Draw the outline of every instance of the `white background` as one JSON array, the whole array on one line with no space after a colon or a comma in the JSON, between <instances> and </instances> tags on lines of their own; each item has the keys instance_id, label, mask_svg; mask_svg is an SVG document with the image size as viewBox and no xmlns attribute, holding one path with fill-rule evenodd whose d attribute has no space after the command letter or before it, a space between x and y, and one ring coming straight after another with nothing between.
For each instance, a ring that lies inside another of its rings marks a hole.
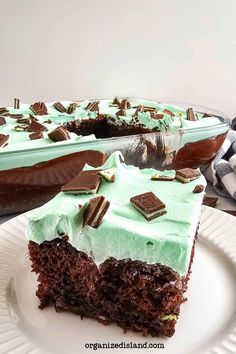
<instances>
[{"instance_id":1,"label":"white background","mask_svg":"<svg viewBox=\"0 0 236 354\"><path fill-rule=\"evenodd\" d=\"M148 97L162 99L168 99L203 104L224 111L233 117L236 113L236 0L123 0L119 1L101 0L0 0L0 101L2 105L11 104L14 97L18 97L24 102L30 103L35 100L78 99L89 97L109 97L114 95Z\"/></svg>"}]
</instances>

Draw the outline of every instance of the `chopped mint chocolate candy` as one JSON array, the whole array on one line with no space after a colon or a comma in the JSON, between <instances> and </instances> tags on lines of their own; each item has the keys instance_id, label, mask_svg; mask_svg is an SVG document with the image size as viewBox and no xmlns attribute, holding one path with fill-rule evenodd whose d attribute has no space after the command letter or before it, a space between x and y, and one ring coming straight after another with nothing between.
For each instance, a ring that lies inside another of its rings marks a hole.
<instances>
[{"instance_id":1,"label":"chopped mint chocolate candy","mask_svg":"<svg viewBox=\"0 0 236 354\"><path fill-rule=\"evenodd\" d=\"M204 113L202 117L205 118L214 116L212 114L208 113Z\"/></svg>"},{"instance_id":2,"label":"chopped mint chocolate candy","mask_svg":"<svg viewBox=\"0 0 236 354\"><path fill-rule=\"evenodd\" d=\"M20 100L18 98L14 98L14 109L19 109L20 107Z\"/></svg>"},{"instance_id":3,"label":"chopped mint chocolate candy","mask_svg":"<svg viewBox=\"0 0 236 354\"><path fill-rule=\"evenodd\" d=\"M93 101L95 102L90 102L86 107L85 109L91 111L91 112L94 111L99 111L99 101Z\"/></svg>"},{"instance_id":4,"label":"chopped mint chocolate candy","mask_svg":"<svg viewBox=\"0 0 236 354\"><path fill-rule=\"evenodd\" d=\"M34 140L43 138L43 134L42 131L37 131L39 132L35 132L29 135L30 140Z\"/></svg>"},{"instance_id":5,"label":"chopped mint chocolate candy","mask_svg":"<svg viewBox=\"0 0 236 354\"><path fill-rule=\"evenodd\" d=\"M134 114L134 116L137 116L139 112L140 113L144 111L144 107L141 105L139 105L139 107L138 105Z\"/></svg>"},{"instance_id":6,"label":"chopped mint chocolate candy","mask_svg":"<svg viewBox=\"0 0 236 354\"><path fill-rule=\"evenodd\" d=\"M99 175L103 177L107 182L114 182L115 180L115 169L113 168L108 169L99 171Z\"/></svg>"},{"instance_id":7,"label":"chopped mint chocolate candy","mask_svg":"<svg viewBox=\"0 0 236 354\"><path fill-rule=\"evenodd\" d=\"M233 216L236 216L236 210L221 210Z\"/></svg>"},{"instance_id":8,"label":"chopped mint chocolate candy","mask_svg":"<svg viewBox=\"0 0 236 354\"><path fill-rule=\"evenodd\" d=\"M119 106L121 103L121 101L116 95L112 103L113 106Z\"/></svg>"},{"instance_id":9,"label":"chopped mint chocolate candy","mask_svg":"<svg viewBox=\"0 0 236 354\"><path fill-rule=\"evenodd\" d=\"M184 168L185 169L176 170L176 179L181 182L186 183L187 183L198 178L201 174L199 170L198 169Z\"/></svg>"},{"instance_id":10,"label":"chopped mint chocolate candy","mask_svg":"<svg viewBox=\"0 0 236 354\"><path fill-rule=\"evenodd\" d=\"M125 109L123 110L130 108L131 107L131 103L126 99L123 99L119 105L119 108L120 110Z\"/></svg>"},{"instance_id":11,"label":"chopped mint chocolate candy","mask_svg":"<svg viewBox=\"0 0 236 354\"><path fill-rule=\"evenodd\" d=\"M163 119L164 118L164 114L158 113L152 112L154 113L150 112L151 116L151 118L156 120Z\"/></svg>"},{"instance_id":12,"label":"chopped mint chocolate candy","mask_svg":"<svg viewBox=\"0 0 236 354\"><path fill-rule=\"evenodd\" d=\"M139 212L149 221L150 221L160 216L165 214L167 212L165 204L152 192L147 192L130 198L130 201L135 209Z\"/></svg>"},{"instance_id":13,"label":"chopped mint chocolate candy","mask_svg":"<svg viewBox=\"0 0 236 354\"><path fill-rule=\"evenodd\" d=\"M218 198L216 197L209 197L205 196L203 200L203 205L205 205L211 207L215 207L218 200Z\"/></svg>"},{"instance_id":14,"label":"chopped mint chocolate candy","mask_svg":"<svg viewBox=\"0 0 236 354\"><path fill-rule=\"evenodd\" d=\"M69 132L67 131L66 127L62 126L58 127L48 134L48 137L55 142L60 141L69 140L70 138Z\"/></svg>"},{"instance_id":15,"label":"chopped mint chocolate candy","mask_svg":"<svg viewBox=\"0 0 236 354\"><path fill-rule=\"evenodd\" d=\"M192 108L188 108L186 111L186 116L187 120L191 121L195 121L197 120L194 113Z\"/></svg>"},{"instance_id":16,"label":"chopped mint chocolate candy","mask_svg":"<svg viewBox=\"0 0 236 354\"><path fill-rule=\"evenodd\" d=\"M63 106L61 102L55 102L53 105L54 108L58 111L62 113L65 113L66 112L66 108Z\"/></svg>"},{"instance_id":17,"label":"chopped mint chocolate candy","mask_svg":"<svg viewBox=\"0 0 236 354\"><path fill-rule=\"evenodd\" d=\"M6 123L6 121L4 117L0 117L0 126L3 125L7 124Z\"/></svg>"},{"instance_id":18,"label":"chopped mint chocolate candy","mask_svg":"<svg viewBox=\"0 0 236 354\"><path fill-rule=\"evenodd\" d=\"M174 174L172 175L156 174L155 174L151 176L151 180L156 181L173 181L175 179L175 175Z\"/></svg>"},{"instance_id":19,"label":"chopped mint chocolate candy","mask_svg":"<svg viewBox=\"0 0 236 354\"><path fill-rule=\"evenodd\" d=\"M48 129L43 125L33 120L29 125L27 128L27 131L30 132L34 132L47 131Z\"/></svg>"},{"instance_id":20,"label":"chopped mint chocolate candy","mask_svg":"<svg viewBox=\"0 0 236 354\"><path fill-rule=\"evenodd\" d=\"M200 193L204 191L204 186L202 185L196 185L194 189L193 188L193 193Z\"/></svg>"},{"instance_id":21,"label":"chopped mint chocolate candy","mask_svg":"<svg viewBox=\"0 0 236 354\"><path fill-rule=\"evenodd\" d=\"M32 110L34 114L39 115L47 115L48 113L47 108L44 102L37 102L35 103L31 105L30 104L30 109Z\"/></svg>"},{"instance_id":22,"label":"chopped mint chocolate candy","mask_svg":"<svg viewBox=\"0 0 236 354\"><path fill-rule=\"evenodd\" d=\"M9 135L0 134L0 147L5 147L7 144L9 137Z\"/></svg>"},{"instance_id":23,"label":"chopped mint chocolate candy","mask_svg":"<svg viewBox=\"0 0 236 354\"><path fill-rule=\"evenodd\" d=\"M155 107L143 106L144 111L147 112L153 112L157 109Z\"/></svg>"},{"instance_id":24,"label":"chopped mint chocolate candy","mask_svg":"<svg viewBox=\"0 0 236 354\"><path fill-rule=\"evenodd\" d=\"M168 114L173 117L175 116L174 112L171 111L167 109L165 109L162 111L166 114Z\"/></svg>"},{"instance_id":25,"label":"chopped mint chocolate candy","mask_svg":"<svg viewBox=\"0 0 236 354\"><path fill-rule=\"evenodd\" d=\"M120 109L117 113L116 111L116 116L126 116L126 112L125 109Z\"/></svg>"},{"instance_id":26,"label":"chopped mint chocolate candy","mask_svg":"<svg viewBox=\"0 0 236 354\"><path fill-rule=\"evenodd\" d=\"M176 321L177 319L177 315L173 314L167 314L163 316L162 319L164 321L168 320L172 320Z\"/></svg>"},{"instance_id":27,"label":"chopped mint chocolate candy","mask_svg":"<svg viewBox=\"0 0 236 354\"><path fill-rule=\"evenodd\" d=\"M82 171L79 175L63 186L62 185L61 191L67 194L88 194L93 193L93 194L97 193L101 180L100 176L98 174L99 170L89 170L87 171Z\"/></svg>"},{"instance_id":28,"label":"chopped mint chocolate candy","mask_svg":"<svg viewBox=\"0 0 236 354\"><path fill-rule=\"evenodd\" d=\"M91 199L90 200L84 214L84 223L83 221L84 226L87 225L92 226L90 227L96 228L101 224L102 220L110 205L110 202L103 196L99 196Z\"/></svg>"},{"instance_id":29,"label":"chopped mint chocolate candy","mask_svg":"<svg viewBox=\"0 0 236 354\"><path fill-rule=\"evenodd\" d=\"M23 114L10 114L8 115L10 118L17 119L23 118Z\"/></svg>"},{"instance_id":30,"label":"chopped mint chocolate candy","mask_svg":"<svg viewBox=\"0 0 236 354\"><path fill-rule=\"evenodd\" d=\"M0 116L6 116L10 113L9 112L6 108L7 107L1 107L0 110Z\"/></svg>"},{"instance_id":31,"label":"chopped mint chocolate candy","mask_svg":"<svg viewBox=\"0 0 236 354\"><path fill-rule=\"evenodd\" d=\"M21 124L23 125L18 125L14 127L14 131L20 132L27 131L28 125L25 125Z\"/></svg>"},{"instance_id":32,"label":"chopped mint chocolate candy","mask_svg":"<svg viewBox=\"0 0 236 354\"><path fill-rule=\"evenodd\" d=\"M70 114L74 113L74 112L76 109L78 105L77 103L72 103L68 106L67 113Z\"/></svg>"}]
</instances>

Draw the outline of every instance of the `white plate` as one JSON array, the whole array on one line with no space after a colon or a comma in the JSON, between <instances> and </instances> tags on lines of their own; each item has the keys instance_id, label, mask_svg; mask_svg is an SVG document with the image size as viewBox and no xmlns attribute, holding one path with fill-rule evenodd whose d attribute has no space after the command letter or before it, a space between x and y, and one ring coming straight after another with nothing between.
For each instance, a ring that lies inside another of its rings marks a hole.
<instances>
[{"instance_id":1,"label":"white plate","mask_svg":"<svg viewBox=\"0 0 236 354\"><path fill-rule=\"evenodd\" d=\"M38 302L35 293L37 284L35 275L30 271L30 263L27 256L27 242L24 237L25 224L28 216L24 214L13 219L0 226L0 353L16 353L20 354L33 353L104 353L124 353L129 349L86 349L85 344L102 343L116 343L123 346L131 342L133 346L143 343L160 345L158 349L132 349L130 353L153 353L161 352L165 354L201 354L205 353L224 354L236 353L236 226L236 218L227 214L204 206L192 274L187 295L189 301L182 305L182 311L176 327L176 334L171 339L155 338L145 338L131 332L124 333L120 328L114 325L105 326L89 319L81 320L79 316L68 313L56 313L52 307L40 311L37 307ZM164 349L160 348L164 344Z\"/></svg>"}]
</instances>

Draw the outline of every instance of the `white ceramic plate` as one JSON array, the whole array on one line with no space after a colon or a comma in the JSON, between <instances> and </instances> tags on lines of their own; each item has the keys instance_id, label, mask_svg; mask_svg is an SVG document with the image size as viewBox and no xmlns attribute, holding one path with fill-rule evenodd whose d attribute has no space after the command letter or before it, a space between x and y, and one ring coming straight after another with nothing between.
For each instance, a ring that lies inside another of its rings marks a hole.
<instances>
[{"instance_id":1,"label":"white ceramic plate","mask_svg":"<svg viewBox=\"0 0 236 354\"><path fill-rule=\"evenodd\" d=\"M114 325L105 326L89 319L81 320L79 316L67 313L56 313L52 307L40 311L37 307L38 302L35 293L37 285L36 278L30 269L30 263L27 256L27 242L24 237L25 225L27 221L27 213L13 219L0 226L0 353L24 354L29 353L97 353L125 353L128 349L99 349L85 348L97 343L125 346L132 342L134 347L147 342L147 346L153 345L160 348L136 349L129 349L132 353L144 354L160 352L166 354L201 354L205 353L224 354L236 353L236 219L232 216L211 208L203 207L201 223L192 274L187 295L189 301L182 305L182 311L176 327L176 333L171 339L155 338L145 338L131 332L124 334L120 328Z\"/></svg>"}]
</instances>

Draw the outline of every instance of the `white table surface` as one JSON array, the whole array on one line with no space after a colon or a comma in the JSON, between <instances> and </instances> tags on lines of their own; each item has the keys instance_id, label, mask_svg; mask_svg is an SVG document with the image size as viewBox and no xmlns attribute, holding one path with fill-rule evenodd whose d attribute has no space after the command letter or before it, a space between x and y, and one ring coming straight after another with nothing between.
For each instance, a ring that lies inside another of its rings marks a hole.
<instances>
[{"instance_id":1,"label":"white table surface","mask_svg":"<svg viewBox=\"0 0 236 354\"><path fill-rule=\"evenodd\" d=\"M217 195L214 190L211 184L209 183L208 183L206 191L206 196L213 197L217 197L218 199L216 206L217 209L222 210L236 210L236 203L234 200L226 198L223 198ZM0 217L0 224L1 224L18 215L20 214L11 214L13 215L9 215Z\"/></svg>"}]
</instances>

